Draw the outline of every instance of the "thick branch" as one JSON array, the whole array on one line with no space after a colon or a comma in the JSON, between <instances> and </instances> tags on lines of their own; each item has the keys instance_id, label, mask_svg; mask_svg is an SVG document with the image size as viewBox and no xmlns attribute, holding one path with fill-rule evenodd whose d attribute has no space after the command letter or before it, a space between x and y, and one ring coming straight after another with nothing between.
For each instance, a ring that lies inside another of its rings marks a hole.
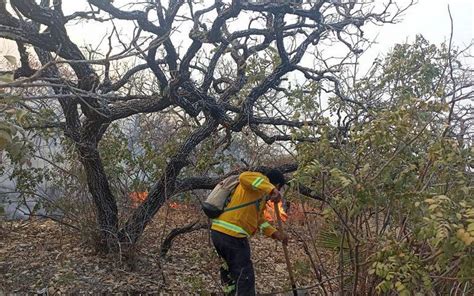
<instances>
[{"instance_id":1,"label":"thick branch","mask_svg":"<svg viewBox=\"0 0 474 296\"><path fill-rule=\"evenodd\" d=\"M176 237L180 235L198 230L205 229L208 227L208 223L199 223L199 221L196 221L185 226L176 228L170 231L166 237L161 245L160 252L160 258L164 258L172 246L173 241Z\"/></svg>"},{"instance_id":2,"label":"thick branch","mask_svg":"<svg viewBox=\"0 0 474 296\"><path fill-rule=\"evenodd\" d=\"M148 20L146 12L142 11L124 11L117 8L111 4L111 1L107 0L88 0L89 3L99 8L100 9L105 11L118 19L127 20L135 20L140 26L140 28L158 35L165 35L165 30L155 25Z\"/></svg>"}]
</instances>

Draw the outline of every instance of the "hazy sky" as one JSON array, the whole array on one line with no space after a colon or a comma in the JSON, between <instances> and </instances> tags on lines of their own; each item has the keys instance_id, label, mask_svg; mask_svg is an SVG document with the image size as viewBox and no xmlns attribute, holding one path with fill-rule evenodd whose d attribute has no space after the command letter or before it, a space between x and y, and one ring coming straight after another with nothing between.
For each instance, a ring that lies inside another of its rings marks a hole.
<instances>
[{"instance_id":1,"label":"hazy sky","mask_svg":"<svg viewBox=\"0 0 474 296\"><path fill-rule=\"evenodd\" d=\"M461 47L468 45L473 41L474 35L474 0L419 0L417 4L409 9L405 14L401 22L394 25L386 25L367 32L377 37L377 43L371 50L370 54L385 53L396 43L402 43L406 41L413 41L417 34L421 34L432 43L438 44L444 41L448 41L450 33L450 20L448 10L449 5L453 19L454 28L453 41L454 44Z\"/></svg>"},{"instance_id":2,"label":"hazy sky","mask_svg":"<svg viewBox=\"0 0 474 296\"><path fill-rule=\"evenodd\" d=\"M372 26L365 30L367 37L376 38L377 42L364 56L362 60L363 63L371 64L373 58L380 54L384 54L397 43L402 43L406 41L413 41L416 34L423 34L430 42L438 44L449 39L450 29L450 24L448 12L448 6L449 4L454 21L454 44L461 47L471 43L473 39L474 24L473 20L474 16L474 0L418 0L417 4L409 9L405 14L401 22L394 25L385 25L380 27ZM91 43L91 37L95 35L98 39L97 31L92 30L98 24L82 25L68 27L71 38L79 44ZM75 0L73 1L64 1L66 13L82 8L86 4L86 0ZM15 54L15 49L4 40L0 40L0 55L11 54ZM114 2L125 3L130 2L125 0L119 0ZM405 3L409 0L397 0L401 4ZM376 2L381 1L386 2L386 0L373 0ZM468 63L473 64L472 60Z\"/></svg>"},{"instance_id":3,"label":"hazy sky","mask_svg":"<svg viewBox=\"0 0 474 296\"><path fill-rule=\"evenodd\" d=\"M421 33L428 39L433 42L438 43L448 39L450 34L450 23L448 11L449 4L454 23L454 42L459 45L468 44L473 40L474 24L473 20L474 14L474 0L419 0L417 4L408 10L402 22L392 26L384 26L382 30L379 39L381 43L390 44L397 42L403 42L406 36L413 38L417 33Z\"/></svg>"}]
</instances>

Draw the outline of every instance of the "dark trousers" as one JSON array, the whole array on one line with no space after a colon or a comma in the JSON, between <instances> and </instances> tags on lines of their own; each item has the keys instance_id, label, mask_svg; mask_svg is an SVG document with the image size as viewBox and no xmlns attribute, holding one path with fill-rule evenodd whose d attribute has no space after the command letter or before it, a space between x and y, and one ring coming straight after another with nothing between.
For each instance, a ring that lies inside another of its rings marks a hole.
<instances>
[{"instance_id":1,"label":"dark trousers","mask_svg":"<svg viewBox=\"0 0 474 296\"><path fill-rule=\"evenodd\" d=\"M250 246L247 238L237 238L217 231L211 230L211 238L219 256L223 258L227 264L229 270L227 271L221 268L221 278L225 282L226 275L230 274L231 279L236 286L236 295L256 295L255 288L255 278L253 266L251 259Z\"/></svg>"}]
</instances>

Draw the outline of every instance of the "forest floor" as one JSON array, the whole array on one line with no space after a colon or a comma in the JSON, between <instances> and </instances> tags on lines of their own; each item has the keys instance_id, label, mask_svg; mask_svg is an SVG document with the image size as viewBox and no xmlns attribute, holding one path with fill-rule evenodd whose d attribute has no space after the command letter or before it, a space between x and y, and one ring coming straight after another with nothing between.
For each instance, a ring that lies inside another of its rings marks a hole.
<instances>
[{"instance_id":1,"label":"forest floor","mask_svg":"<svg viewBox=\"0 0 474 296\"><path fill-rule=\"evenodd\" d=\"M108 293L181 295L186 294L221 295L218 271L221 263L210 242L208 230L203 229L181 235L176 238L165 259L160 260L160 248L162 240L171 229L183 226L198 219L205 220L197 210L184 206L178 209L168 208L158 213L145 232L134 257L136 267L133 271L115 255L99 255L81 239L80 235L50 220L38 220L1 222L0 229L0 294L9 293L44 293L49 295L79 293ZM257 291L262 294L279 295L287 294L290 286L282 246L274 241L259 234L251 238L252 254L256 275ZM315 287L316 281L311 263L304 251L304 244L293 234L290 238L289 247L291 259L298 287L314 287L308 290L310 294L318 294ZM289 222L286 226L300 233L305 233L305 228L299 224ZM324 256L323 260L329 260L328 256Z\"/></svg>"}]
</instances>

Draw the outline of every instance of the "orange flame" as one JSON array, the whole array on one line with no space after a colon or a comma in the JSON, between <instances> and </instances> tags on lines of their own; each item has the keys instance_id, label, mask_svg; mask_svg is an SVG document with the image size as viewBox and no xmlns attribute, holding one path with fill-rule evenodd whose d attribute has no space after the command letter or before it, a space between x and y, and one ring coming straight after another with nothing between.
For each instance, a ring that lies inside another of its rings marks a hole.
<instances>
[{"instance_id":1,"label":"orange flame","mask_svg":"<svg viewBox=\"0 0 474 296\"><path fill-rule=\"evenodd\" d=\"M264 211L264 216L266 220L272 222L277 220L275 211L274 206L274 202L270 201L269 200L266 204L266 207ZM288 218L288 216L284 210L282 206L282 202L281 201L278 203L278 207L281 219L284 222L286 222Z\"/></svg>"},{"instance_id":2,"label":"orange flame","mask_svg":"<svg viewBox=\"0 0 474 296\"><path fill-rule=\"evenodd\" d=\"M132 203L133 207L136 207L142 203L147 199L148 193L149 192L131 192L129 195L129 197Z\"/></svg>"},{"instance_id":3,"label":"orange flame","mask_svg":"<svg viewBox=\"0 0 474 296\"><path fill-rule=\"evenodd\" d=\"M169 204L170 208L175 209L179 209L180 208L179 204L175 202L172 202Z\"/></svg>"}]
</instances>

